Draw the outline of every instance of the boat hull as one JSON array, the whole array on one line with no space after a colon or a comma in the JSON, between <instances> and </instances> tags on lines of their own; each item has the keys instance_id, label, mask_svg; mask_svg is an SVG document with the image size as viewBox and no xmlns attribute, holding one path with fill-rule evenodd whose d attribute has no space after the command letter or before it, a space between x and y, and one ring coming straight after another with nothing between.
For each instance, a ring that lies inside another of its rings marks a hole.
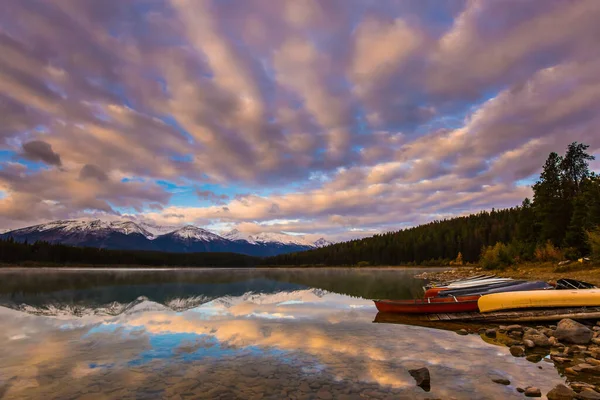
<instances>
[{"instance_id":1,"label":"boat hull","mask_svg":"<svg viewBox=\"0 0 600 400\"><path fill-rule=\"evenodd\" d=\"M483 295L478 301L479 310L483 313L502 310L528 308L578 307L591 306L600 306L600 289L581 289L577 290L543 290L499 293Z\"/></svg>"},{"instance_id":2,"label":"boat hull","mask_svg":"<svg viewBox=\"0 0 600 400\"><path fill-rule=\"evenodd\" d=\"M554 290L554 287L543 281L513 281L509 283L498 284L480 287L445 291L439 293L439 297L450 296L456 296L483 295L497 293L540 290Z\"/></svg>"},{"instance_id":3,"label":"boat hull","mask_svg":"<svg viewBox=\"0 0 600 400\"><path fill-rule=\"evenodd\" d=\"M440 298L428 299L406 300L382 300L374 301L378 311L390 313L413 314L447 313L466 312L478 311L477 300L480 296L467 296L459 298Z\"/></svg>"},{"instance_id":4,"label":"boat hull","mask_svg":"<svg viewBox=\"0 0 600 400\"><path fill-rule=\"evenodd\" d=\"M445 296L462 296L478 294L480 292L486 292L492 289L512 286L514 285L526 283L526 281L520 280L521 281L511 280L488 282L482 281L481 283L473 284L468 286L460 287L443 286L427 289L424 296L426 298L430 297Z\"/></svg>"}]
</instances>

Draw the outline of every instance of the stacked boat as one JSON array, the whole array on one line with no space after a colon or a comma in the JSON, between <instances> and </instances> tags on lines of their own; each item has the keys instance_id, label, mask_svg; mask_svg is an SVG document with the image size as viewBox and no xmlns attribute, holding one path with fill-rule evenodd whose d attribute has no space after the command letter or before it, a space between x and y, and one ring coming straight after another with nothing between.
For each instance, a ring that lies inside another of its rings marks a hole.
<instances>
[{"instance_id":1,"label":"stacked boat","mask_svg":"<svg viewBox=\"0 0 600 400\"><path fill-rule=\"evenodd\" d=\"M502 278L492 275L479 275L468 278L449 282L442 285L430 285L424 288L425 292L424 298L409 300L378 300L374 302L379 312L388 312L408 314L453 313L466 312L490 312L502 310L540 308L573 307L600 306L600 290L591 284L570 279L562 279L552 285L543 281L537 281L517 280L509 278Z\"/></svg>"}]
</instances>

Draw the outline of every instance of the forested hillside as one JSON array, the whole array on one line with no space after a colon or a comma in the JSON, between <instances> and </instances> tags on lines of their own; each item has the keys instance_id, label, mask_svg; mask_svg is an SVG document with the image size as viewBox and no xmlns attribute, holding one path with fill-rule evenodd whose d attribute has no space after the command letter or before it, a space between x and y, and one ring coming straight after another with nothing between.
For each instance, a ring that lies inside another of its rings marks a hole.
<instances>
[{"instance_id":1,"label":"forested hillside","mask_svg":"<svg viewBox=\"0 0 600 400\"><path fill-rule=\"evenodd\" d=\"M146 251L110 250L87 247L77 247L41 242L30 244L17 242L12 239L0 240L0 263L8 265L69 265L74 266L91 265L168 266L209 267L246 267L255 265L259 259L241 254L227 253L173 253Z\"/></svg>"},{"instance_id":2,"label":"forested hillside","mask_svg":"<svg viewBox=\"0 0 600 400\"><path fill-rule=\"evenodd\" d=\"M434 222L412 228L333 245L320 249L268 258L264 263L274 265L304 265L313 264L336 265L447 265L452 259L456 262L477 262L481 257L490 262L491 267L514 263L521 260L575 258L599 251L597 230L600 225L600 178L589 171L588 162L594 158L586 153L587 145L572 142L563 158L556 153L550 153L539 179L533 187L534 195L533 200L525 199L521 206L498 211L494 210L473 215Z\"/></svg>"}]
</instances>

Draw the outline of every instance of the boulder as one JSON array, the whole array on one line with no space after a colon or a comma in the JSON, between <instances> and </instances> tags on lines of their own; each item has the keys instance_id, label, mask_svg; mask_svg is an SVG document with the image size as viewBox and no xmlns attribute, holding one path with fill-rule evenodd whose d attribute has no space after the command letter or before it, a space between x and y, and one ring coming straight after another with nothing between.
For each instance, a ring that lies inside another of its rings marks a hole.
<instances>
[{"instance_id":1,"label":"boulder","mask_svg":"<svg viewBox=\"0 0 600 400\"><path fill-rule=\"evenodd\" d=\"M525 348L521 346L518 346L514 345L510 347L510 353L515 357L523 357L525 354Z\"/></svg>"},{"instance_id":2,"label":"boulder","mask_svg":"<svg viewBox=\"0 0 600 400\"><path fill-rule=\"evenodd\" d=\"M578 375L578 372L573 369L572 367L567 367L569 368L565 368L565 374L570 375Z\"/></svg>"},{"instance_id":3,"label":"boulder","mask_svg":"<svg viewBox=\"0 0 600 400\"><path fill-rule=\"evenodd\" d=\"M600 366L596 366L586 363L581 363L571 368L574 370L574 371L596 375L600 375Z\"/></svg>"},{"instance_id":4,"label":"boulder","mask_svg":"<svg viewBox=\"0 0 600 400\"><path fill-rule=\"evenodd\" d=\"M554 335L559 341L576 344L588 344L591 340L593 336L593 331L584 325L571 319L563 319L558 323L557 328L554 332Z\"/></svg>"},{"instance_id":5,"label":"boulder","mask_svg":"<svg viewBox=\"0 0 600 400\"><path fill-rule=\"evenodd\" d=\"M569 355L577 354L581 353L586 350L586 347L577 345L572 345L574 346L570 346L564 351Z\"/></svg>"},{"instance_id":6,"label":"boulder","mask_svg":"<svg viewBox=\"0 0 600 400\"><path fill-rule=\"evenodd\" d=\"M585 388L580 392L578 393L576 398L582 400L600 400L600 393L599 393L594 390L590 388Z\"/></svg>"},{"instance_id":7,"label":"boulder","mask_svg":"<svg viewBox=\"0 0 600 400\"><path fill-rule=\"evenodd\" d=\"M535 347L535 343L531 340L527 339L524 339L523 342L524 346L528 348L533 348Z\"/></svg>"},{"instance_id":8,"label":"boulder","mask_svg":"<svg viewBox=\"0 0 600 400\"><path fill-rule=\"evenodd\" d=\"M510 333L510 332L517 331L522 332L523 330L522 326L520 325L516 325L510 325L506 327L506 331Z\"/></svg>"},{"instance_id":9,"label":"boulder","mask_svg":"<svg viewBox=\"0 0 600 400\"><path fill-rule=\"evenodd\" d=\"M585 360L586 363L595 366L600 366L600 360L590 357L586 357Z\"/></svg>"},{"instance_id":10,"label":"boulder","mask_svg":"<svg viewBox=\"0 0 600 400\"><path fill-rule=\"evenodd\" d=\"M574 381L576 382L570 382L570 385L572 389L576 392L580 392L585 389L588 388L593 390L594 389L594 385L588 383L582 382L578 382Z\"/></svg>"},{"instance_id":11,"label":"boulder","mask_svg":"<svg viewBox=\"0 0 600 400\"><path fill-rule=\"evenodd\" d=\"M517 386L516 391L520 393L524 393L525 391L526 390L520 387L518 387Z\"/></svg>"},{"instance_id":12,"label":"boulder","mask_svg":"<svg viewBox=\"0 0 600 400\"><path fill-rule=\"evenodd\" d=\"M567 362L571 362L572 360L573 359L562 357L560 357L555 355L551 355L551 360L557 363L561 364Z\"/></svg>"},{"instance_id":13,"label":"boulder","mask_svg":"<svg viewBox=\"0 0 600 400\"><path fill-rule=\"evenodd\" d=\"M468 331L465 329L458 329L460 330L456 331L457 334L462 335L468 335Z\"/></svg>"},{"instance_id":14,"label":"boulder","mask_svg":"<svg viewBox=\"0 0 600 400\"><path fill-rule=\"evenodd\" d=\"M534 334L530 334L530 332L527 332L524 337L523 339L532 341L535 345L535 346L544 347L550 347L551 345L549 339L546 335L539 333Z\"/></svg>"},{"instance_id":15,"label":"boulder","mask_svg":"<svg viewBox=\"0 0 600 400\"><path fill-rule=\"evenodd\" d=\"M504 377L499 375L494 375L496 376L492 376L492 382L497 383L503 385L510 385L510 380Z\"/></svg>"},{"instance_id":16,"label":"boulder","mask_svg":"<svg viewBox=\"0 0 600 400\"><path fill-rule=\"evenodd\" d=\"M418 369L409 370L409 374L416 380L417 386L421 387L424 391L429 392L430 390L430 374L427 368L423 367Z\"/></svg>"},{"instance_id":17,"label":"boulder","mask_svg":"<svg viewBox=\"0 0 600 400\"><path fill-rule=\"evenodd\" d=\"M563 384L559 384L553 388L547 395L548 400L571 400L575 398L576 394L573 390Z\"/></svg>"},{"instance_id":18,"label":"boulder","mask_svg":"<svg viewBox=\"0 0 600 400\"><path fill-rule=\"evenodd\" d=\"M529 387L525 389L524 395L527 397L541 397L541 391L539 388L535 387Z\"/></svg>"},{"instance_id":19,"label":"boulder","mask_svg":"<svg viewBox=\"0 0 600 400\"><path fill-rule=\"evenodd\" d=\"M600 338L593 337L591 340L592 343L596 345L600 345Z\"/></svg>"},{"instance_id":20,"label":"boulder","mask_svg":"<svg viewBox=\"0 0 600 400\"><path fill-rule=\"evenodd\" d=\"M543 357L541 354L531 354L526 356L526 360L533 363L537 363L541 361Z\"/></svg>"},{"instance_id":21,"label":"boulder","mask_svg":"<svg viewBox=\"0 0 600 400\"><path fill-rule=\"evenodd\" d=\"M547 328L546 328L542 330L541 333L548 337L552 337L554 334L554 330Z\"/></svg>"},{"instance_id":22,"label":"boulder","mask_svg":"<svg viewBox=\"0 0 600 400\"><path fill-rule=\"evenodd\" d=\"M510 337L517 339L521 338L523 336L523 332L519 331L512 331L507 334Z\"/></svg>"},{"instance_id":23,"label":"boulder","mask_svg":"<svg viewBox=\"0 0 600 400\"><path fill-rule=\"evenodd\" d=\"M323 400L329 400L333 399L333 395L332 394L329 390L325 389L320 389L317 393L317 398Z\"/></svg>"}]
</instances>

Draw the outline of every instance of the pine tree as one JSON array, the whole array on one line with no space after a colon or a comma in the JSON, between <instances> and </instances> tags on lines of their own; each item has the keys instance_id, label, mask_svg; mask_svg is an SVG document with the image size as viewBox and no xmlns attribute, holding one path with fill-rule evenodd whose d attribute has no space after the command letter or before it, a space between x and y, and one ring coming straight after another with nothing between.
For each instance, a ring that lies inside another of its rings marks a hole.
<instances>
[{"instance_id":1,"label":"pine tree","mask_svg":"<svg viewBox=\"0 0 600 400\"><path fill-rule=\"evenodd\" d=\"M563 239L566 228L571 218L566 218L560 214L564 211L563 194L563 189L560 166L563 160L557 153L552 152L549 156L545 164L539 181L533 186L534 196L534 209L537 228L539 231L538 243L544 243L549 240L556 245L561 244Z\"/></svg>"},{"instance_id":2,"label":"pine tree","mask_svg":"<svg viewBox=\"0 0 600 400\"><path fill-rule=\"evenodd\" d=\"M562 173L565 199L568 201L572 201L579 193L583 182L590 176L589 165L588 161L593 161L595 157L585 152L590 146L578 142L574 142L569 145L565 156L560 163L560 169Z\"/></svg>"}]
</instances>

